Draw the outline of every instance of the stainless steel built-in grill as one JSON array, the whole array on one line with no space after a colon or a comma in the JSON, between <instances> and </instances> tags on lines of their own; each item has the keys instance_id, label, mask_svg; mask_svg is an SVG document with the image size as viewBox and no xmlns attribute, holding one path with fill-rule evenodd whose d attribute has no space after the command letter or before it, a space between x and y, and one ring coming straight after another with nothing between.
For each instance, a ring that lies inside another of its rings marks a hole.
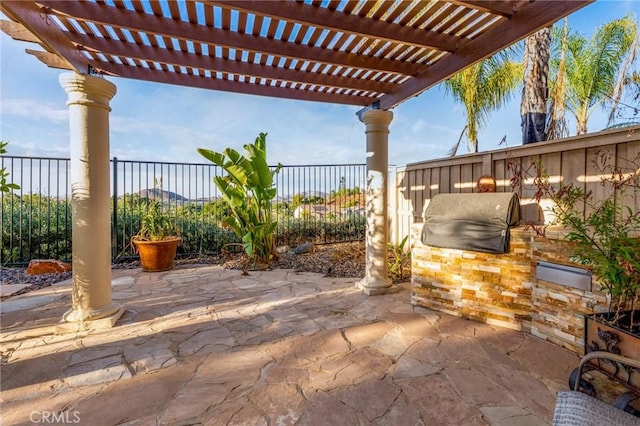
<instances>
[{"instance_id":1,"label":"stainless steel built-in grill","mask_svg":"<svg viewBox=\"0 0 640 426\"><path fill-rule=\"evenodd\" d=\"M438 194L432 198L425 212L425 220L422 235L422 242L427 245L436 247L460 249L492 253L504 253L509 251L509 228L519 223L519 200L516 193L461 193L459 194Z\"/></svg>"}]
</instances>

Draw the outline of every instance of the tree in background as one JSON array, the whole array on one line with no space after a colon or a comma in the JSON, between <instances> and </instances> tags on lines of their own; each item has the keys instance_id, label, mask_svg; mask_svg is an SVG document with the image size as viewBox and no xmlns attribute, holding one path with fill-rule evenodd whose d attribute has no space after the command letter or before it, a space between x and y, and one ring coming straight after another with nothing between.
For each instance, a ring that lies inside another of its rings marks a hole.
<instances>
[{"instance_id":1,"label":"tree in background","mask_svg":"<svg viewBox=\"0 0 640 426\"><path fill-rule=\"evenodd\" d=\"M466 118L466 124L457 143L452 148L448 154L454 156L464 135L466 134L469 152L478 152L478 132L484 125L491 112L499 108L509 99L522 77L522 69L520 64L510 59L513 50L507 49L458 73L445 82L445 90L453 95L454 99L464 105Z\"/></svg>"},{"instance_id":2,"label":"tree in background","mask_svg":"<svg viewBox=\"0 0 640 426\"><path fill-rule=\"evenodd\" d=\"M554 27L552 41L551 80L551 113L549 129L550 137L568 136L564 115L566 110L576 119L576 133L580 136L588 131L587 123L595 109L600 106L608 106L612 108L610 120L614 120L616 107L626 87L630 86L633 67L637 60L639 49L637 20L634 15L629 15L624 18L610 22L599 27L592 38L588 39L570 30L566 19L564 27Z\"/></svg>"},{"instance_id":3,"label":"tree in background","mask_svg":"<svg viewBox=\"0 0 640 426\"><path fill-rule=\"evenodd\" d=\"M520 111L521 117L522 139L523 144L538 142L546 140L547 102L549 91L548 77L549 71L549 62L551 43L551 27L540 30L526 39L523 62L523 87Z\"/></svg>"}]
</instances>

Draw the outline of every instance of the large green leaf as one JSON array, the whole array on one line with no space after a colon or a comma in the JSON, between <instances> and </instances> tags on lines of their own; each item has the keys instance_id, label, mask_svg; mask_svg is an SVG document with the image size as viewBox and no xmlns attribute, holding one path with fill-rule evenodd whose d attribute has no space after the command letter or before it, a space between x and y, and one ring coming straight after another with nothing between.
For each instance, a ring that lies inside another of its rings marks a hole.
<instances>
[{"instance_id":1,"label":"large green leaf","mask_svg":"<svg viewBox=\"0 0 640 426\"><path fill-rule=\"evenodd\" d=\"M222 198L230 209L231 216L224 219L225 223L242 239L247 255L260 261L267 262L275 256L274 238L273 234L276 223L272 219L270 212L271 208L271 201L277 193L273 185L274 176L282 168L281 164L273 171L269 168L266 158L266 133L260 133L253 144L248 144L244 146L247 157L231 148L227 148L221 153L204 149L198 149L199 153L209 160L222 167L227 174L223 176L215 176L214 182L222 194Z\"/></svg>"},{"instance_id":2,"label":"large green leaf","mask_svg":"<svg viewBox=\"0 0 640 426\"><path fill-rule=\"evenodd\" d=\"M257 180L255 186L256 186L262 189L269 189L273 184L273 176L270 168L265 160L260 158L252 158L251 163L252 161L253 170L255 171Z\"/></svg>"},{"instance_id":3,"label":"large green leaf","mask_svg":"<svg viewBox=\"0 0 640 426\"><path fill-rule=\"evenodd\" d=\"M207 149L201 148L197 148L197 152L204 157L215 164L223 168L225 157L223 154Z\"/></svg>"},{"instance_id":4,"label":"large green leaf","mask_svg":"<svg viewBox=\"0 0 640 426\"><path fill-rule=\"evenodd\" d=\"M252 232L249 232L242 237L242 240L247 254L251 259L254 255L254 236Z\"/></svg>"}]
</instances>

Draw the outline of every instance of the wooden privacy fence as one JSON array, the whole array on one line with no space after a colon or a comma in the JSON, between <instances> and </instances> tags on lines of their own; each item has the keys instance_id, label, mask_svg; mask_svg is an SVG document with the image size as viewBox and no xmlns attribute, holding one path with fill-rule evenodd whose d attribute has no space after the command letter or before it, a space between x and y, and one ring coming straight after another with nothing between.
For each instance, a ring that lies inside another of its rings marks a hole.
<instances>
[{"instance_id":1,"label":"wooden privacy fence","mask_svg":"<svg viewBox=\"0 0 640 426\"><path fill-rule=\"evenodd\" d=\"M406 235L410 235L411 224L422 222L424 209L432 197L439 193L455 193L476 192L476 182L480 176L491 175L496 179L498 192L509 192L514 190L510 184L513 173L513 165L518 165L526 169L537 160L550 177L550 182L556 185L560 182L592 190L596 199L606 197L610 188L600 185L601 177L594 161L598 152L604 151L609 154L611 161L618 161L622 167L624 162L640 159L640 125L629 128L610 130L553 141L531 144L456 157L409 164L396 170L394 187L390 184L390 242L397 243ZM542 200L539 207L532 199L535 190L528 179L519 190L521 205L521 218L524 223L548 223L550 219L544 212L550 201ZM625 201L635 212L640 208L640 198L636 197Z\"/></svg>"}]
</instances>

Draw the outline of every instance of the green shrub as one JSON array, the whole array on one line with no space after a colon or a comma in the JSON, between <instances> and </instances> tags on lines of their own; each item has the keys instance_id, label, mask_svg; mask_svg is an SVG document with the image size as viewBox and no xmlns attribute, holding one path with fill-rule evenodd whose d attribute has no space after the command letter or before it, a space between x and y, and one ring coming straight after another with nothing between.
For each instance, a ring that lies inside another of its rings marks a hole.
<instances>
[{"instance_id":1,"label":"green shrub","mask_svg":"<svg viewBox=\"0 0 640 426\"><path fill-rule=\"evenodd\" d=\"M4 194L2 201L2 236L1 263L6 264L27 262L34 258L53 258L67 260L71 258L71 205L69 200L61 200L36 194L30 194L19 196L12 194Z\"/></svg>"},{"instance_id":2,"label":"green shrub","mask_svg":"<svg viewBox=\"0 0 640 426\"><path fill-rule=\"evenodd\" d=\"M334 218L321 218L309 217L297 219L298 218L289 218L285 220L279 220L276 235L277 245L295 245L307 242L313 242L317 243L337 241L344 241L361 240L365 238L366 218L360 215L347 215Z\"/></svg>"},{"instance_id":3,"label":"green shrub","mask_svg":"<svg viewBox=\"0 0 640 426\"><path fill-rule=\"evenodd\" d=\"M0 192L8 193L13 190L17 190L21 188L18 185L7 181L9 174L4 167L0 171ZM0 141L0 155L7 153L6 147L9 143L5 141Z\"/></svg>"}]
</instances>

